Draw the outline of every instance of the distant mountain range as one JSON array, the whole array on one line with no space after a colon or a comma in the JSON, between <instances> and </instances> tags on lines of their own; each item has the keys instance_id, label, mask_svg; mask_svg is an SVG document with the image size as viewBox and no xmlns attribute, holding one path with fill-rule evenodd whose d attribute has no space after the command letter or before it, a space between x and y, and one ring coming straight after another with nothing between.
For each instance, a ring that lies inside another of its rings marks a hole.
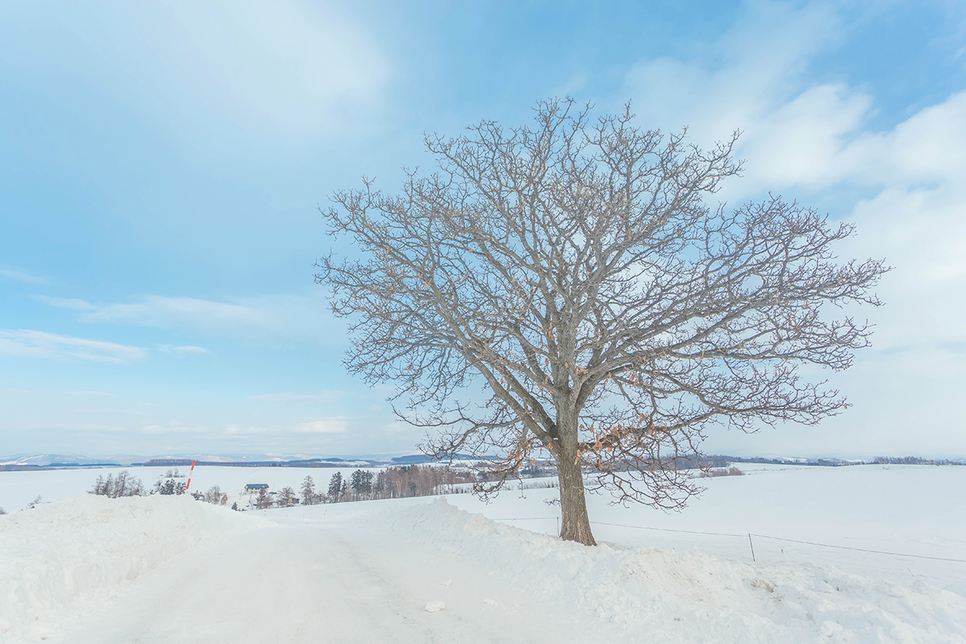
<instances>
[{"instance_id":1,"label":"distant mountain range","mask_svg":"<svg viewBox=\"0 0 966 644\"><path fill-rule=\"evenodd\" d=\"M275 454L182 454L155 456L125 454L104 456L87 456L76 454L17 454L0 458L0 466L17 467L84 467L107 466L128 466L136 464L183 465L192 461L209 464L292 465L310 466L395 465L419 464L434 461L431 457L421 454L403 455L399 456L373 455L338 457L323 457L301 454L283 456ZM472 458L460 456L457 461Z\"/></svg>"},{"instance_id":2,"label":"distant mountain range","mask_svg":"<svg viewBox=\"0 0 966 644\"><path fill-rule=\"evenodd\" d=\"M0 469L30 469L36 467L56 468L61 467L81 467L147 465L170 466L185 466L196 460L199 464L213 465L303 467L344 467L358 466L369 467L422 464L435 461L432 457L422 454L414 454L397 456L377 455L338 457L322 457L310 455L246 454L185 454L154 456L134 455L86 456L75 454L17 454L0 458ZM942 459L930 459L919 457L877 457L865 460L855 459L785 457L745 457L722 455L709 455L704 458L715 467L731 463L758 463L791 464L822 466L843 466L865 464L915 464L932 465L949 464L966 465L966 458ZM460 455L453 460L476 460L476 457ZM678 467L695 467L682 462Z\"/></svg>"}]
</instances>

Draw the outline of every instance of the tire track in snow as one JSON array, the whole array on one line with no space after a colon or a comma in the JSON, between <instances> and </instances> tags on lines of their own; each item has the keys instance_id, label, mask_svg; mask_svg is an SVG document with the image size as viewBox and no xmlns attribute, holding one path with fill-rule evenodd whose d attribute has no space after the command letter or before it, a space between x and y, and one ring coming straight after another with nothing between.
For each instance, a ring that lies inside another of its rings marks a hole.
<instances>
[{"instance_id":1,"label":"tire track in snow","mask_svg":"<svg viewBox=\"0 0 966 644\"><path fill-rule=\"evenodd\" d=\"M437 579L452 572L439 569L453 563L442 559L424 563L434 553L417 545L396 543L391 539L336 527L281 524L236 535L217 547L200 548L139 579L116 599L106 603L76 631L64 634L67 641L78 644L246 644L319 642L478 643L551 641L555 635L540 628L519 628L518 617L494 611L483 599L484 588L495 580L464 579L463 589L444 589L458 594L456 601L447 600L447 610L432 614L423 610ZM400 564L400 550L411 555ZM507 620L518 628L507 629Z\"/></svg>"}]
</instances>

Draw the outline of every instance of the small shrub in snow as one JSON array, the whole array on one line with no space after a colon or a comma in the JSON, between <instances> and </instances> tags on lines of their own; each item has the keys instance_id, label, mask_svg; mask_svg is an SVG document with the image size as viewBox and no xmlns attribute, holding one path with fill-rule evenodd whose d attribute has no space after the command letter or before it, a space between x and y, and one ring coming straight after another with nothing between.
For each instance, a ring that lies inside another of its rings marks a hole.
<instances>
[{"instance_id":1,"label":"small shrub in snow","mask_svg":"<svg viewBox=\"0 0 966 644\"><path fill-rule=\"evenodd\" d=\"M732 466L727 468L713 468L703 472L702 476L707 477L739 476L743 475L742 471L735 467Z\"/></svg>"}]
</instances>

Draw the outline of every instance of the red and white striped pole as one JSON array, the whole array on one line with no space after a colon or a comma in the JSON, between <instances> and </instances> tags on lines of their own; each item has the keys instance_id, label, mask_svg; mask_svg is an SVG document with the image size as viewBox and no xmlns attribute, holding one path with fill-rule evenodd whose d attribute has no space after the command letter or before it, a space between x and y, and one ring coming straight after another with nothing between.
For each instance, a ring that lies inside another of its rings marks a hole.
<instances>
[{"instance_id":1,"label":"red and white striped pole","mask_svg":"<svg viewBox=\"0 0 966 644\"><path fill-rule=\"evenodd\" d=\"M186 494L190 487L191 478L195 465L196 460L193 460L192 463L189 473L189 476L185 490Z\"/></svg>"}]
</instances>

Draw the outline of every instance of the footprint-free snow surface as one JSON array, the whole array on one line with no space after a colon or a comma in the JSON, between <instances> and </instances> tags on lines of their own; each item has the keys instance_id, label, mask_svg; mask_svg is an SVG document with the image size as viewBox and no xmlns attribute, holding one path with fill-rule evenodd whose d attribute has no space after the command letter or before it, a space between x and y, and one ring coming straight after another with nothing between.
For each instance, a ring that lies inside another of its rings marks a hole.
<instances>
[{"instance_id":1,"label":"footprint-free snow surface","mask_svg":"<svg viewBox=\"0 0 966 644\"><path fill-rule=\"evenodd\" d=\"M966 642L966 600L953 572L950 583L910 573L906 575L811 561L776 560L762 563L700 550L607 543L591 549L500 523L460 509L443 499L353 503L241 514L181 497L155 497L111 500L86 495L0 517L0 642L138 643L461 642L722 642L761 643L836 642ZM545 489L526 502L536 509L552 491ZM449 500L465 506L464 495Z\"/></svg>"}]
</instances>

